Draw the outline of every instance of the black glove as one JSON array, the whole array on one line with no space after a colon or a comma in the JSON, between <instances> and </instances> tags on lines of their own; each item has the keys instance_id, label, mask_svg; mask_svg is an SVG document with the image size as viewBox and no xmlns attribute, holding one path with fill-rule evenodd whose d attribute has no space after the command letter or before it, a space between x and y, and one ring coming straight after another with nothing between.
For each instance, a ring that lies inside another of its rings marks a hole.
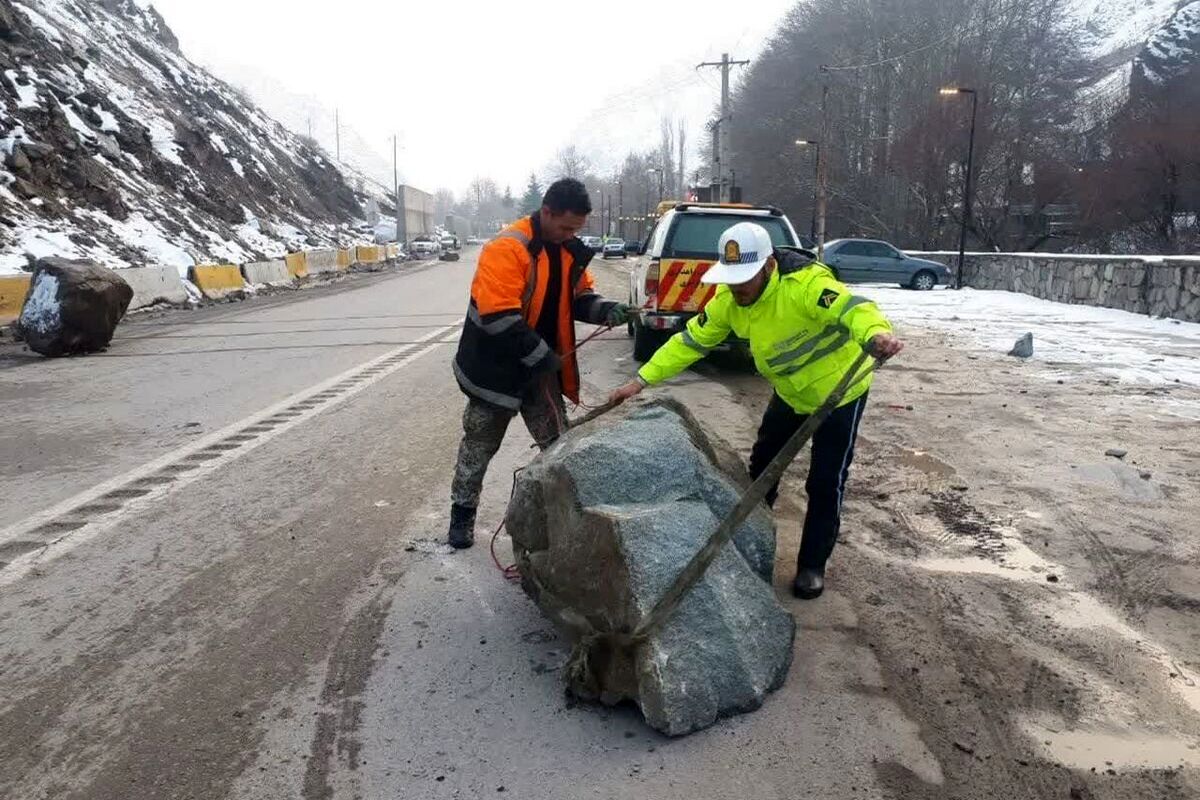
<instances>
[{"instance_id":1,"label":"black glove","mask_svg":"<svg viewBox=\"0 0 1200 800\"><path fill-rule=\"evenodd\" d=\"M628 322L633 310L632 306L621 303L615 303L608 311L606 317L606 323L611 327L615 327Z\"/></svg>"}]
</instances>

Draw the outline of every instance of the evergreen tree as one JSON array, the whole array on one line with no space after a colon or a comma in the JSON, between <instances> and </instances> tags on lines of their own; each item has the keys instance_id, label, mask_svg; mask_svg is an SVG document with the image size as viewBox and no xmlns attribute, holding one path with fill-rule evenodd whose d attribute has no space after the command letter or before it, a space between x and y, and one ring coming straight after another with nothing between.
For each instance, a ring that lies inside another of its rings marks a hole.
<instances>
[{"instance_id":1,"label":"evergreen tree","mask_svg":"<svg viewBox=\"0 0 1200 800\"><path fill-rule=\"evenodd\" d=\"M541 206L543 195L543 190L537 180L536 174L531 174L527 188L520 202L520 210L522 214L531 214L539 209Z\"/></svg>"}]
</instances>

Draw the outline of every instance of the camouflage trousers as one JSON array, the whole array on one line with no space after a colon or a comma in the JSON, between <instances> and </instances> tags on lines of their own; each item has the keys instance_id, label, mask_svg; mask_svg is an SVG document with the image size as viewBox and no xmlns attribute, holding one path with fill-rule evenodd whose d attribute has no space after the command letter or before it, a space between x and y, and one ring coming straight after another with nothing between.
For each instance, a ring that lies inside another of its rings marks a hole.
<instances>
[{"instance_id":1,"label":"camouflage trousers","mask_svg":"<svg viewBox=\"0 0 1200 800\"><path fill-rule=\"evenodd\" d=\"M464 435L459 448L451 493L452 504L477 509L488 465L500 447L508 427L517 412L470 397L463 416ZM527 429L539 448L544 449L554 442L566 428L566 412L556 374L545 380L534 383L524 394L520 411Z\"/></svg>"}]
</instances>

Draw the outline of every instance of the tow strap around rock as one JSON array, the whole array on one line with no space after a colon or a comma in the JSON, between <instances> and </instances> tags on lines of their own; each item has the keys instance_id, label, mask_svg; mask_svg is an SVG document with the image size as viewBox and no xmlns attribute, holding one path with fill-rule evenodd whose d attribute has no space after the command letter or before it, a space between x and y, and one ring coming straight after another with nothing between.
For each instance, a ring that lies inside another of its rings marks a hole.
<instances>
[{"instance_id":1,"label":"tow strap around rock","mask_svg":"<svg viewBox=\"0 0 1200 800\"><path fill-rule=\"evenodd\" d=\"M602 692L598 677L614 651L634 648L646 640L669 619L681 601L698 582L741 524L765 497L770 488L778 481L802 448L820 426L839 405L847 392L883 364L883 359L874 359L863 369L870 355L864 350L856 359L823 403L789 439L760 476L755 479L736 505L720 523L633 631L606 630L553 596L532 573L520 577L532 584L538 593L541 605L564 626L578 634L563 674L569 687L579 695L596 697ZM615 406L607 405L594 410L572 426L591 420Z\"/></svg>"}]
</instances>

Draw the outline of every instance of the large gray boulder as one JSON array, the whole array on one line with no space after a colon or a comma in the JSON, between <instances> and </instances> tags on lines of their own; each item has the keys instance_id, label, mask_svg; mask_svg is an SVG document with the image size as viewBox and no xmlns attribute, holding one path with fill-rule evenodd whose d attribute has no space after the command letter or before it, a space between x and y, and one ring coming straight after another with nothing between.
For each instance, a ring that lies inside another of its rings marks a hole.
<instances>
[{"instance_id":1,"label":"large gray boulder","mask_svg":"<svg viewBox=\"0 0 1200 800\"><path fill-rule=\"evenodd\" d=\"M676 402L635 402L567 433L520 474L506 519L526 591L587 655L583 669L567 669L568 690L579 697L612 705L630 699L639 705L648 724L667 735L682 735L707 726L723 716L758 709L767 694L782 685L791 661L795 628L792 616L779 604L771 583L775 552L775 527L765 505L754 511L661 628L634 646L579 646L588 629L632 632L734 504L748 482L740 458L725 446L708 438L690 414ZM570 620L587 619L583 631Z\"/></svg>"},{"instance_id":2,"label":"large gray boulder","mask_svg":"<svg viewBox=\"0 0 1200 800\"><path fill-rule=\"evenodd\" d=\"M35 265L30 286L18 320L19 333L32 350L50 357L98 351L108 346L118 323L125 313L133 297L133 289L114 271L87 260L74 261L58 258L42 258Z\"/></svg>"}]
</instances>

